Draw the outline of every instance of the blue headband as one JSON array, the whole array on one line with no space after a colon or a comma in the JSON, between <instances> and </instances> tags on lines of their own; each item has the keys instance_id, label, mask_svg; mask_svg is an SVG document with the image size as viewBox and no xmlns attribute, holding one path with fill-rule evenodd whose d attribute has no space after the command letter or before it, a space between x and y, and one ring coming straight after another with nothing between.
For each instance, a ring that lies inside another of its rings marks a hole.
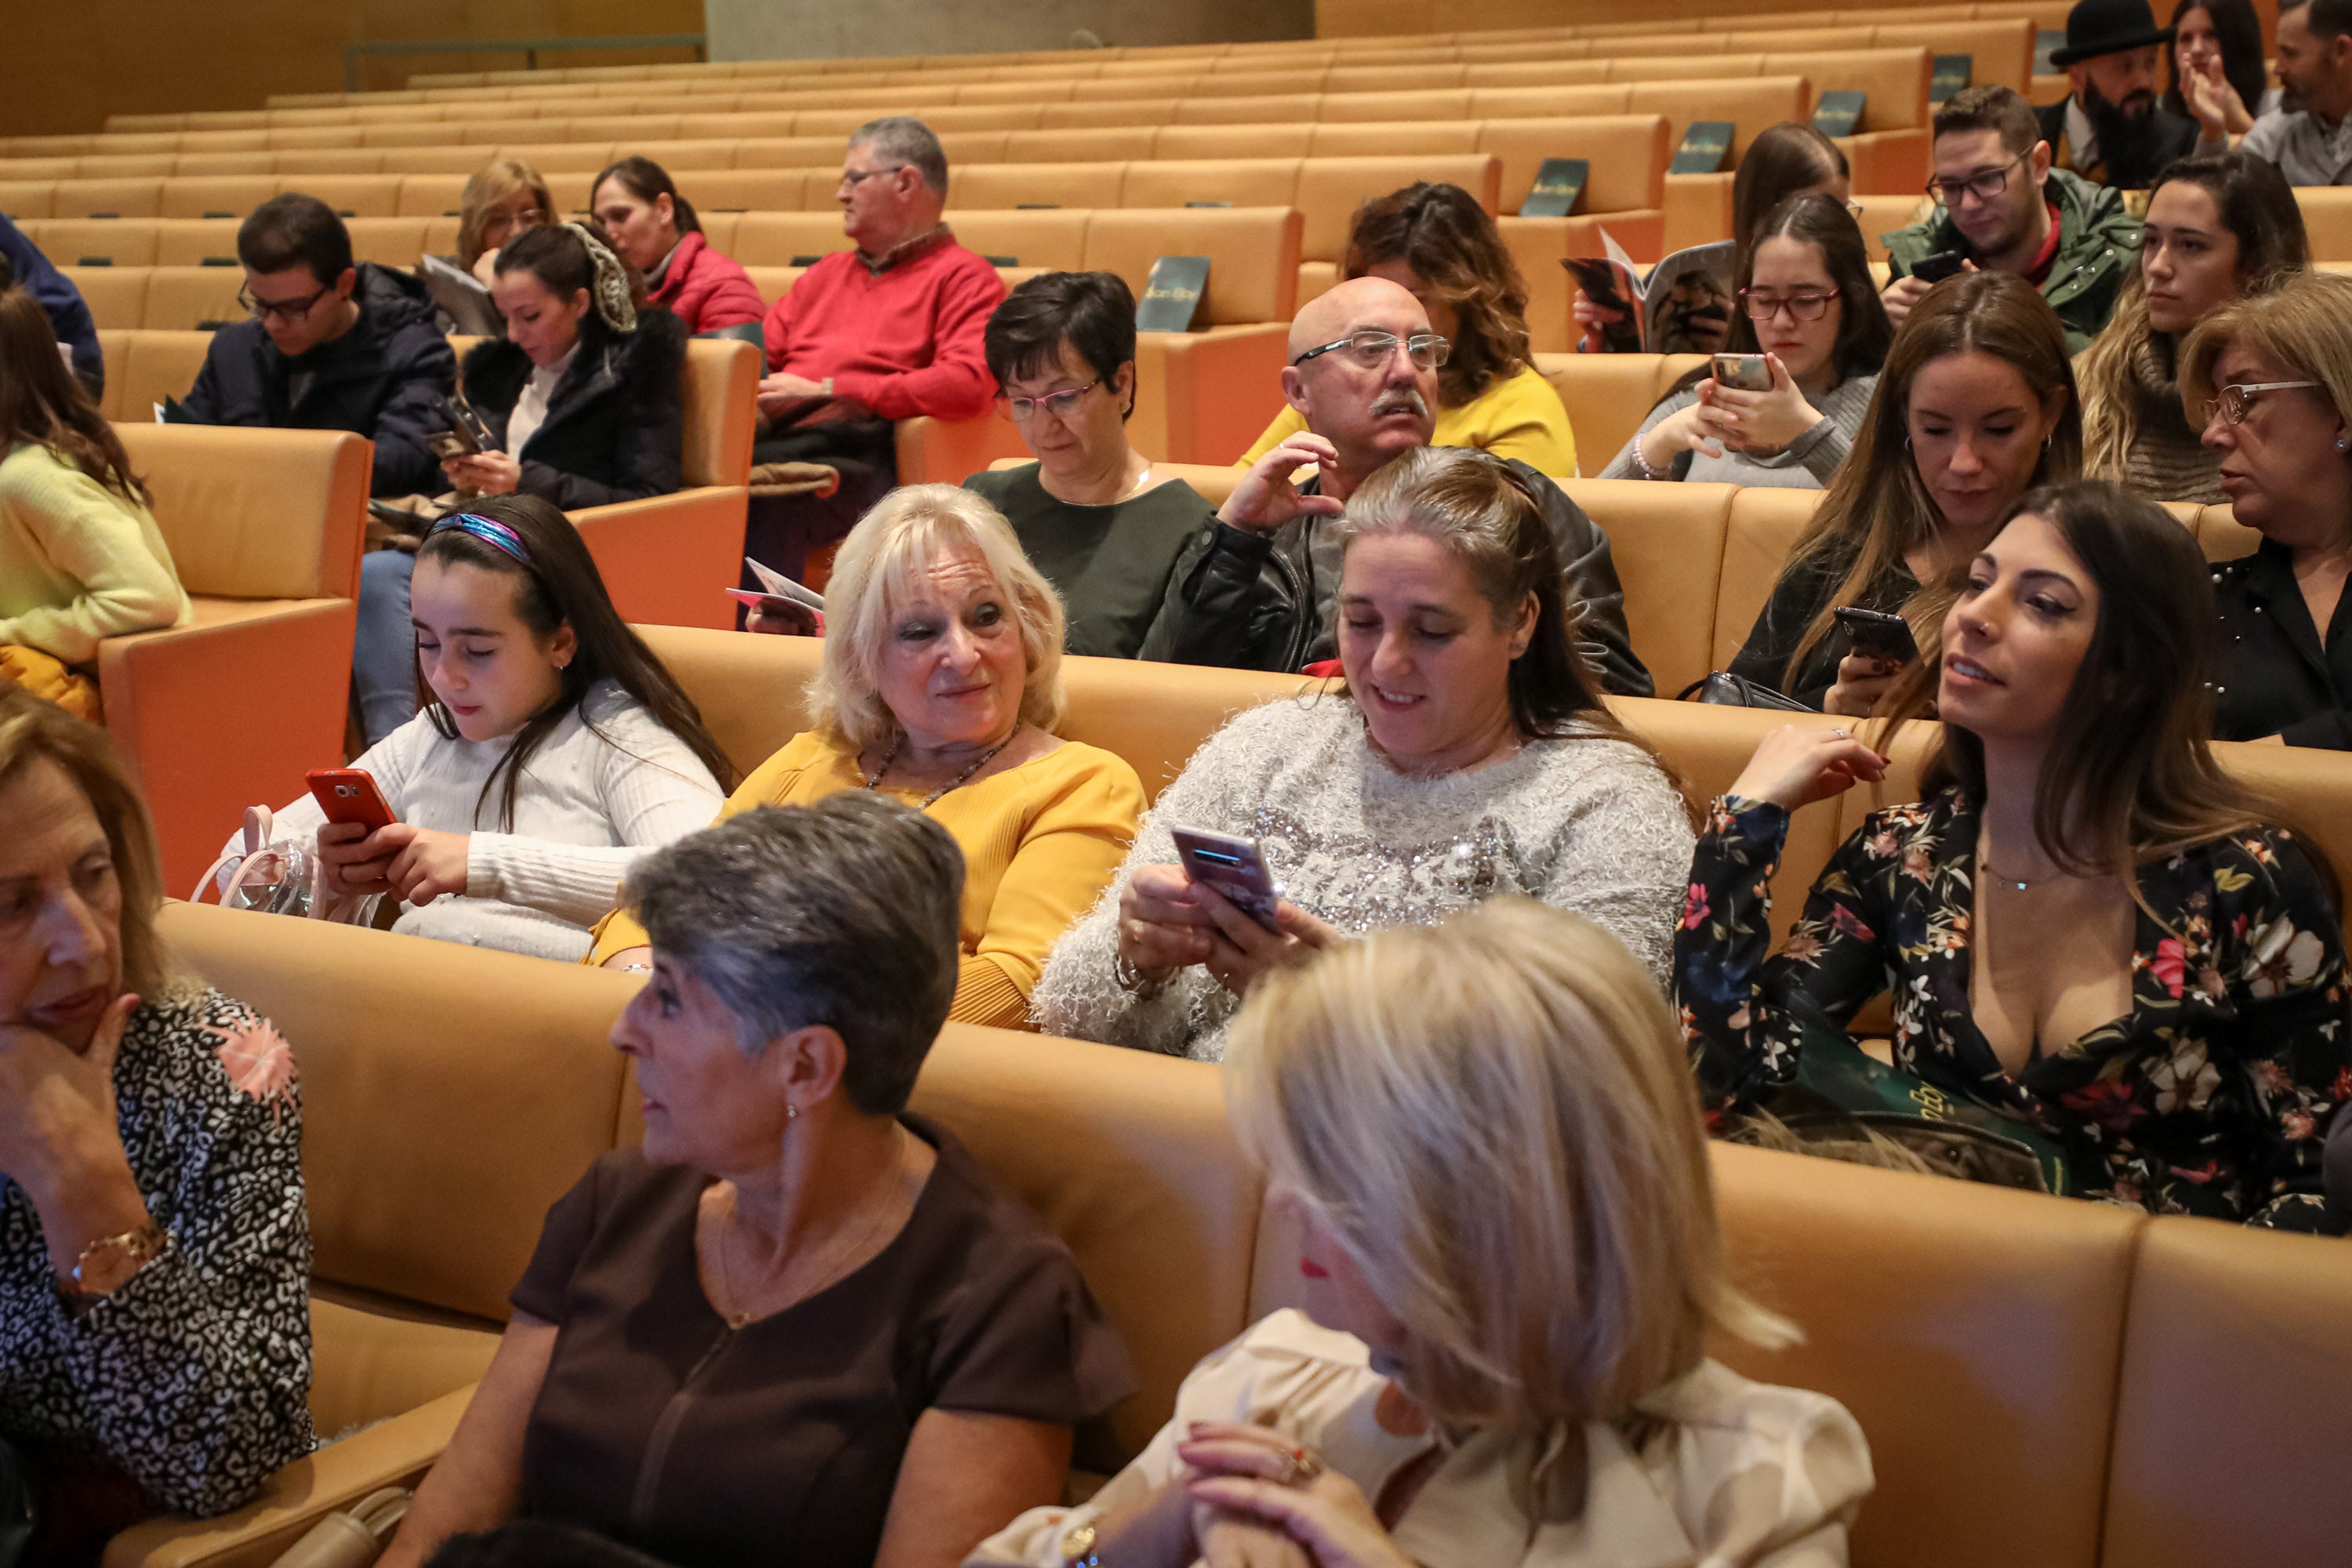
<instances>
[{"instance_id":1,"label":"blue headband","mask_svg":"<svg viewBox=\"0 0 2352 1568\"><path fill-rule=\"evenodd\" d=\"M528 568L533 568L528 551L520 536L507 524L474 513L458 513L446 516L436 521L428 531L427 540L445 531L455 531L464 532L497 548Z\"/></svg>"}]
</instances>

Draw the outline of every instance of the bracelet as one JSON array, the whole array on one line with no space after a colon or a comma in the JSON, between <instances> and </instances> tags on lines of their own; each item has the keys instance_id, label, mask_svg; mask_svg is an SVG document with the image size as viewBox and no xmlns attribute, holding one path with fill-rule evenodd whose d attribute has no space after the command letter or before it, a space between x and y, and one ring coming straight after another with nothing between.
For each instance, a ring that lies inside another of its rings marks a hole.
<instances>
[{"instance_id":1,"label":"bracelet","mask_svg":"<svg viewBox=\"0 0 2352 1568\"><path fill-rule=\"evenodd\" d=\"M1664 473L1651 465L1644 453L1643 444L1647 432L1638 432L1631 443L1631 452L1633 465L1644 479L1658 480L1665 477Z\"/></svg>"},{"instance_id":2,"label":"bracelet","mask_svg":"<svg viewBox=\"0 0 2352 1568\"><path fill-rule=\"evenodd\" d=\"M1147 976L1122 952L1116 955L1114 961L1114 979L1120 988L1142 1001L1154 1000L1165 987L1166 979L1151 979Z\"/></svg>"},{"instance_id":3,"label":"bracelet","mask_svg":"<svg viewBox=\"0 0 2352 1568\"><path fill-rule=\"evenodd\" d=\"M127 1232L92 1241L83 1248L69 1274L70 1287L60 1281L59 1293L70 1301L90 1301L113 1292L134 1278L145 1266L164 1251L168 1244L168 1233L152 1221Z\"/></svg>"}]
</instances>

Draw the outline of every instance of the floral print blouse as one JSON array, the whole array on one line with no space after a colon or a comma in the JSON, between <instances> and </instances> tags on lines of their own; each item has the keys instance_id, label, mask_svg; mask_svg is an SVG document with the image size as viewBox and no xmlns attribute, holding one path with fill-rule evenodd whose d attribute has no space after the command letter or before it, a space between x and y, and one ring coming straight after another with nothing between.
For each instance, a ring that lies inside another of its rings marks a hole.
<instances>
[{"instance_id":1,"label":"floral print blouse","mask_svg":"<svg viewBox=\"0 0 2352 1568\"><path fill-rule=\"evenodd\" d=\"M2136 911L2131 1011L2009 1074L1970 1016L1970 949L1979 809L1957 789L1873 814L1823 869L1781 953L1770 957L1767 881L1778 865L1790 819L1782 807L1730 796L1717 801L1698 846L1675 957L1684 1028L1710 1106L1748 1105L1794 1078L1807 1029L1845 1026L1867 1000L1892 987L1895 1066L2060 1139L2081 1192L2158 1213L2251 1220L2293 1229L2329 1229L2320 1194L2322 1142L2334 1107L2352 1098L2352 1030L2338 920L2314 865L2287 830L2265 826L2212 840L2139 868L2137 886L2148 907Z\"/></svg>"},{"instance_id":2,"label":"floral print blouse","mask_svg":"<svg viewBox=\"0 0 2352 1568\"><path fill-rule=\"evenodd\" d=\"M96 1448L136 1479L158 1506L215 1516L247 1502L276 1468L311 1451L309 1283L311 1249L299 1160L301 1122L291 1058L275 1026L247 1005L202 986L179 985L140 1005L131 1016L113 1072L121 1142L146 1207L170 1243L122 1287L78 1315L61 1302L37 1210L20 1186L0 1179L0 1436L67 1452Z\"/></svg>"}]
</instances>

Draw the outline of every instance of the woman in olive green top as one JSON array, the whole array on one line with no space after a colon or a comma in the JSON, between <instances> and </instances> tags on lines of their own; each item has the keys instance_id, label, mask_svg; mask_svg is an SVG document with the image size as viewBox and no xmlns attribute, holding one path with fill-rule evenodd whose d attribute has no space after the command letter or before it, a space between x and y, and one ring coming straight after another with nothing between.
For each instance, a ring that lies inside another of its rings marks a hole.
<instances>
[{"instance_id":1,"label":"woman in olive green top","mask_svg":"<svg viewBox=\"0 0 2352 1568\"><path fill-rule=\"evenodd\" d=\"M1067 611L1066 652L1133 658L1164 601L1168 578L1185 542L1213 520L1214 508L1181 479L1163 479L1127 442L1124 425L1134 405L1135 303L1127 284L1115 274L1055 272L1035 277L1014 289L992 317L983 339L988 366L1000 388L999 397L1037 462L1019 468L973 474L963 482L1006 517L1033 564L1059 591Z\"/></svg>"}]
</instances>

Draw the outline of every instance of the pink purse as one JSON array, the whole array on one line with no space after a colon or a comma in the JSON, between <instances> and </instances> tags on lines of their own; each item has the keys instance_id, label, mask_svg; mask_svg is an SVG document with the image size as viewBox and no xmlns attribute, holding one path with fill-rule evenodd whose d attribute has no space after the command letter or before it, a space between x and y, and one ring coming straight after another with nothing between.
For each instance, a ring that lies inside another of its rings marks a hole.
<instances>
[{"instance_id":1,"label":"pink purse","mask_svg":"<svg viewBox=\"0 0 2352 1568\"><path fill-rule=\"evenodd\" d=\"M334 893L328 885L326 866L311 842L273 839L274 818L269 808L258 805L247 808L244 829L244 851L222 856L204 874L189 899L192 903L203 903L207 887L215 890L221 906L356 924L368 924L380 895L354 897Z\"/></svg>"}]
</instances>

